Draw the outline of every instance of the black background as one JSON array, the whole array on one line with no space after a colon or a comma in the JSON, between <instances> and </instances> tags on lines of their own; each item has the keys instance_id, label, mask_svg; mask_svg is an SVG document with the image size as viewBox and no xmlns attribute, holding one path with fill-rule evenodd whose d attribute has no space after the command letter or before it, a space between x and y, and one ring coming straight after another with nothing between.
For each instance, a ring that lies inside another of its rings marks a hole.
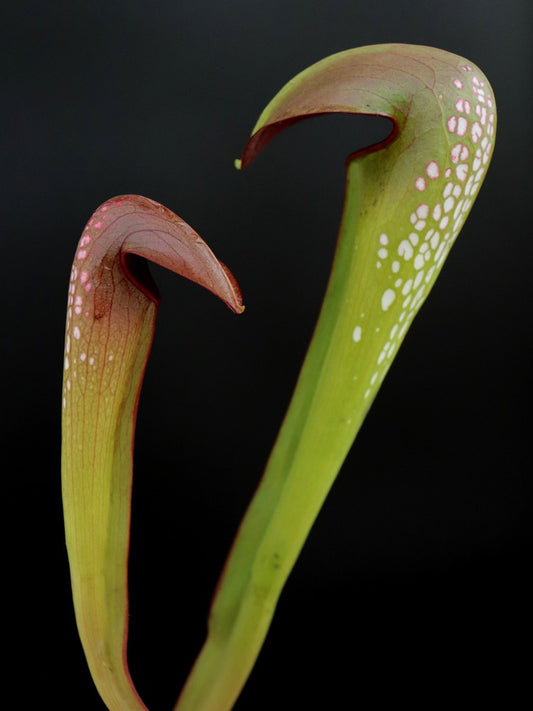
<instances>
[{"instance_id":1,"label":"black background","mask_svg":"<svg viewBox=\"0 0 533 711\"><path fill-rule=\"evenodd\" d=\"M342 205L345 155L387 134L388 124L362 117L330 117L302 124L279 136L251 169L239 174L232 166L262 108L290 77L322 57L351 47L390 41L432 45L461 54L480 66L492 82L500 114L495 154L482 191L432 293L410 331L287 584L263 652L235 709L377 708L394 702L427 709L442 701L481 704L502 699L512 709L530 671L530 644L531 486L530 442L531 360L531 223L532 7L529 0L285 1L61 2L3 2L1 23L2 307L1 334L5 535L4 540L4 643L10 669L3 679L4 699L15 694L17 708L103 709L88 675L74 626L60 505L60 396L66 290L74 249L85 222L100 203L117 193L140 193L164 203L192 225L239 278L248 310L237 318L208 293L159 269L153 270L164 297L140 407L136 449L130 577L131 603L130 664L138 689L151 711L171 708L203 638L209 599L235 530L256 485L288 402L325 288Z\"/></svg>"}]
</instances>

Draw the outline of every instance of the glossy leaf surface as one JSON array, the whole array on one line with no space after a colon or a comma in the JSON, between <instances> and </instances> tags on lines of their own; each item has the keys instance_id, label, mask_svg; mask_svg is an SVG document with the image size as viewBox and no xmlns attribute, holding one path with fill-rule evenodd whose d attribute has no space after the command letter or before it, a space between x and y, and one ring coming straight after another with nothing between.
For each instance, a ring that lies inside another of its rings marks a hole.
<instances>
[{"instance_id":1,"label":"glossy leaf surface","mask_svg":"<svg viewBox=\"0 0 533 711\"><path fill-rule=\"evenodd\" d=\"M65 528L77 625L92 676L102 698L111 711L145 708L131 683L126 658L128 602L127 579L133 441L136 412L143 375L152 340L159 295L144 260L150 260L203 286L218 296L236 313L243 311L239 289L230 272L219 262L205 243L185 222L160 204L141 196L128 195L110 199L98 208L89 221L79 242L72 268L69 289L64 358L62 478Z\"/></svg>"}]
</instances>

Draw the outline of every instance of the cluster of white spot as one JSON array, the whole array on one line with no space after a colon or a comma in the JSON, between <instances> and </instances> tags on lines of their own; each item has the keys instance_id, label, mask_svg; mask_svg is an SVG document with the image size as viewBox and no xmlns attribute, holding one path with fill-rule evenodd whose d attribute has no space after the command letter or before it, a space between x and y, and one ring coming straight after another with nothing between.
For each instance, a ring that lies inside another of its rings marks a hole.
<instances>
[{"instance_id":1,"label":"cluster of white spot","mask_svg":"<svg viewBox=\"0 0 533 711\"><path fill-rule=\"evenodd\" d=\"M63 407L67 407L68 395L72 389L72 385L78 376L78 369L81 363L85 367L93 367L97 362L98 355L97 350L89 351L89 339L84 337L89 331L93 314L92 292L93 284L87 264L91 248L106 220L109 204L104 204L88 222L79 241L70 276L67 311L64 364ZM121 204L122 200L114 200L113 204Z\"/></svg>"},{"instance_id":2,"label":"cluster of white spot","mask_svg":"<svg viewBox=\"0 0 533 711\"><path fill-rule=\"evenodd\" d=\"M418 197L403 234L391 236L382 233L377 236L377 266L384 285L380 299L382 312L394 311L397 317L377 358L376 366L364 396L369 397L377 380L381 382L404 335L426 296L463 224L484 176L492 150L495 119L494 102L483 81L469 65L461 67L463 74L452 79L452 85L458 94L451 113L444 119L450 147L446 161L429 160L413 179L414 194ZM358 325L353 332L353 341L359 343L362 338L362 325ZM369 339L374 335L369 328Z\"/></svg>"}]
</instances>

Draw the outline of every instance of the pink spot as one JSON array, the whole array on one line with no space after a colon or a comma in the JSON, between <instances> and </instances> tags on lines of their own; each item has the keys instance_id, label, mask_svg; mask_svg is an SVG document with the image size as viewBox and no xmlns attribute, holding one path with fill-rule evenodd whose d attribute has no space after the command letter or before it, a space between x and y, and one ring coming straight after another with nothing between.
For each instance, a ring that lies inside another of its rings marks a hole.
<instances>
[{"instance_id":1,"label":"pink spot","mask_svg":"<svg viewBox=\"0 0 533 711\"><path fill-rule=\"evenodd\" d=\"M447 168L445 172L445 177L448 178L449 178L452 172L451 168Z\"/></svg>"},{"instance_id":2,"label":"pink spot","mask_svg":"<svg viewBox=\"0 0 533 711\"><path fill-rule=\"evenodd\" d=\"M453 83L458 89L462 89L464 86L463 82L462 81L458 79L454 79Z\"/></svg>"},{"instance_id":3,"label":"pink spot","mask_svg":"<svg viewBox=\"0 0 533 711\"><path fill-rule=\"evenodd\" d=\"M106 212L108 210L108 206L104 206L101 208L101 212Z\"/></svg>"},{"instance_id":4,"label":"pink spot","mask_svg":"<svg viewBox=\"0 0 533 711\"><path fill-rule=\"evenodd\" d=\"M439 167L436 161L431 161L426 167L426 172L429 178L432 179L436 179L439 177L440 173Z\"/></svg>"},{"instance_id":5,"label":"pink spot","mask_svg":"<svg viewBox=\"0 0 533 711\"><path fill-rule=\"evenodd\" d=\"M82 284L86 283L87 282L89 277L89 273L85 270L83 270L80 275L80 280Z\"/></svg>"},{"instance_id":6,"label":"pink spot","mask_svg":"<svg viewBox=\"0 0 533 711\"><path fill-rule=\"evenodd\" d=\"M74 309L75 313L78 315L80 315L82 311L82 310L81 306L76 306Z\"/></svg>"},{"instance_id":7,"label":"pink spot","mask_svg":"<svg viewBox=\"0 0 533 711\"><path fill-rule=\"evenodd\" d=\"M464 110L467 115L469 115L471 111L471 105L469 101L465 99L464 104Z\"/></svg>"},{"instance_id":8,"label":"pink spot","mask_svg":"<svg viewBox=\"0 0 533 711\"><path fill-rule=\"evenodd\" d=\"M78 252L77 256L78 260L82 260L86 258L87 254L87 251L84 249L80 249Z\"/></svg>"},{"instance_id":9,"label":"pink spot","mask_svg":"<svg viewBox=\"0 0 533 711\"><path fill-rule=\"evenodd\" d=\"M460 112L464 112L464 99L458 99L456 102L455 106L457 111Z\"/></svg>"},{"instance_id":10,"label":"pink spot","mask_svg":"<svg viewBox=\"0 0 533 711\"><path fill-rule=\"evenodd\" d=\"M75 305L80 306L82 303L82 297L78 295L75 299Z\"/></svg>"},{"instance_id":11,"label":"pink spot","mask_svg":"<svg viewBox=\"0 0 533 711\"><path fill-rule=\"evenodd\" d=\"M466 179L468 171L468 165L466 164L461 164L456 167L456 175L458 179L462 182Z\"/></svg>"},{"instance_id":12,"label":"pink spot","mask_svg":"<svg viewBox=\"0 0 533 711\"><path fill-rule=\"evenodd\" d=\"M424 178L422 177L418 177L415 181L415 186L418 191L424 191L426 187L426 182Z\"/></svg>"},{"instance_id":13,"label":"pink spot","mask_svg":"<svg viewBox=\"0 0 533 711\"><path fill-rule=\"evenodd\" d=\"M457 118L456 116L452 116L448 119L447 124L447 128L450 133L454 133L457 127Z\"/></svg>"},{"instance_id":14,"label":"pink spot","mask_svg":"<svg viewBox=\"0 0 533 711\"><path fill-rule=\"evenodd\" d=\"M472 68L468 65L463 65L462 68L464 70L470 72L472 71Z\"/></svg>"},{"instance_id":15,"label":"pink spot","mask_svg":"<svg viewBox=\"0 0 533 711\"><path fill-rule=\"evenodd\" d=\"M462 137L466 134L468 127L468 121L463 117L459 117L458 122L457 131L457 135Z\"/></svg>"},{"instance_id":16,"label":"pink spot","mask_svg":"<svg viewBox=\"0 0 533 711\"><path fill-rule=\"evenodd\" d=\"M86 292L90 292L92 288L92 284L91 282L87 282L84 288Z\"/></svg>"},{"instance_id":17,"label":"pink spot","mask_svg":"<svg viewBox=\"0 0 533 711\"><path fill-rule=\"evenodd\" d=\"M479 86L480 84L480 83L477 77L475 75L472 80L474 85Z\"/></svg>"},{"instance_id":18,"label":"pink spot","mask_svg":"<svg viewBox=\"0 0 533 711\"><path fill-rule=\"evenodd\" d=\"M470 154L469 151L468 147L465 145L463 145L462 148L460 156L461 161L465 161L468 160Z\"/></svg>"},{"instance_id":19,"label":"pink spot","mask_svg":"<svg viewBox=\"0 0 533 711\"><path fill-rule=\"evenodd\" d=\"M91 237L88 235L86 235L81 239L80 244L81 246L85 246L89 244L91 241Z\"/></svg>"},{"instance_id":20,"label":"pink spot","mask_svg":"<svg viewBox=\"0 0 533 711\"><path fill-rule=\"evenodd\" d=\"M102 227L103 223L100 221L99 221L94 225L95 229L100 229Z\"/></svg>"}]
</instances>

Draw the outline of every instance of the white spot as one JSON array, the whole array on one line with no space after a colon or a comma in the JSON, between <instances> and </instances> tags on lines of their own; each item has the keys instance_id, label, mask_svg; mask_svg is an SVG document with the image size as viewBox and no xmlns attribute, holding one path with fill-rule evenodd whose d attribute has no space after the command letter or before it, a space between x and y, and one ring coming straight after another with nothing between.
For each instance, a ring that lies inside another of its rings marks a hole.
<instances>
[{"instance_id":1,"label":"white spot","mask_svg":"<svg viewBox=\"0 0 533 711\"><path fill-rule=\"evenodd\" d=\"M432 179L436 179L439 177L440 173L439 167L436 161L430 161L426 167L426 172L429 178Z\"/></svg>"},{"instance_id":2,"label":"white spot","mask_svg":"<svg viewBox=\"0 0 533 711\"><path fill-rule=\"evenodd\" d=\"M393 261L391 268L393 273L397 273L398 272L400 268L400 264L397 260Z\"/></svg>"},{"instance_id":3,"label":"white spot","mask_svg":"<svg viewBox=\"0 0 533 711\"><path fill-rule=\"evenodd\" d=\"M440 204L438 204L434 207L432 215L434 220L437 221L440 219L442 209Z\"/></svg>"},{"instance_id":4,"label":"white spot","mask_svg":"<svg viewBox=\"0 0 533 711\"><path fill-rule=\"evenodd\" d=\"M460 154L463 147L463 144L459 143L453 146L450 153L451 157L452 163L456 164L459 160Z\"/></svg>"},{"instance_id":5,"label":"white spot","mask_svg":"<svg viewBox=\"0 0 533 711\"><path fill-rule=\"evenodd\" d=\"M80 330L78 326L75 326L73 330L73 337L78 340L80 339L80 334L81 336Z\"/></svg>"},{"instance_id":6,"label":"white spot","mask_svg":"<svg viewBox=\"0 0 533 711\"><path fill-rule=\"evenodd\" d=\"M462 190L461 186L457 184L454 188L452 192L452 194L455 198L459 198L461 194Z\"/></svg>"},{"instance_id":7,"label":"white spot","mask_svg":"<svg viewBox=\"0 0 533 711\"><path fill-rule=\"evenodd\" d=\"M457 130L457 135L459 136L463 136L466 134L468 127L468 123L467 119L463 117L459 117L458 121Z\"/></svg>"},{"instance_id":8,"label":"white spot","mask_svg":"<svg viewBox=\"0 0 533 711\"><path fill-rule=\"evenodd\" d=\"M452 116L448 119L447 124L447 128L450 133L454 133L456 131L457 125L457 118L456 116Z\"/></svg>"},{"instance_id":9,"label":"white spot","mask_svg":"<svg viewBox=\"0 0 533 711\"><path fill-rule=\"evenodd\" d=\"M455 201L455 200L452 196L448 196L444 202L444 212L446 213L450 212L454 205Z\"/></svg>"},{"instance_id":10,"label":"white spot","mask_svg":"<svg viewBox=\"0 0 533 711\"><path fill-rule=\"evenodd\" d=\"M467 182L466 187L465 185L464 193L465 195L469 195L473 187L474 177L475 176L471 175Z\"/></svg>"},{"instance_id":11,"label":"white spot","mask_svg":"<svg viewBox=\"0 0 533 711\"><path fill-rule=\"evenodd\" d=\"M474 122L471 129L471 135L473 143L477 143L479 140L482 134L482 129L481 125L477 122Z\"/></svg>"},{"instance_id":12,"label":"white spot","mask_svg":"<svg viewBox=\"0 0 533 711\"><path fill-rule=\"evenodd\" d=\"M428 283L431 279L435 270L435 266L432 266L428 271L427 276L426 274L425 282Z\"/></svg>"},{"instance_id":13,"label":"white spot","mask_svg":"<svg viewBox=\"0 0 533 711\"><path fill-rule=\"evenodd\" d=\"M69 369L69 360L68 356L66 356L64 362L64 369L67 370Z\"/></svg>"},{"instance_id":14,"label":"white spot","mask_svg":"<svg viewBox=\"0 0 533 711\"><path fill-rule=\"evenodd\" d=\"M416 270L417 270L421 269L424 265L424 258L423 254L417 254L414 261L414 266Z\"/></svg>"},{"instance_id":15,"label":"white spot","mask_svg":"<svg viewBox=\"0 0 533 711\"><path fill-rule=\"evenodd\" d=\"M464 202L464 200L461 200L456 206L454 214L454 219L458 219L460 214L461 214Z\"/></svg>"},{"instance_id":16,"label":"white spot","mask_svg":"<svg viewBox=\"0 0 533 711\"><path fill-rule=\"evenodd\" d=\"M418 244L419 238L418 234L414 233L410 233L409 238L409 240L413 246L416 246Z\"/></svg>"},{"instance_id":17,"label":"white spot","mask_svg":"<svg viewBox=\"0 0 533 711\"><path fill-rule=\"evenodd\" d=\"M403 257L407 260L411 259L413 255L413 248L408 240L402 240L398 248L398 254Z\"/></svg>"},{"instance_id":18,"label":"white spot","mask_svg":"<svg viewBox=\"0 0 533 711\"><path fill-rule=\"evenodd\" d=\"M427 219L429 215L429 206L426 204L421 204L417 207L416 212L416 214L418 218L423 219Z\"/></svg>"},{"instance_id":19,"label":"white spot","mask_svg":"<svg viewBox=\"0 0 533 711\"><path fill-rule=\"evenodd\" d=\"M361 326L356 326L353 332L352 337L353 341L356 342L360 342L362 334L362 331Z\"/></svg>"},{"instance_id":20,"label":"white spot","mask_svg":"<svg viewBox=\"0 0 533 711\"><path fill-rule=\"evenodd\" d=\"M456 78L453 82L456 88L461 89L465 86L464 85L462 81Z\"/></svg>"},{"instance_id":21,"label":"white spot","mask_svg":"<svg viewBox=\"0 0 533 711\"><path fill-rule=\"evenodd\" d=\"M430 241L431 247L432 249L436 249L436 248L438 245L440 237L440 233L436 232L432 237Z\"/></svg>"},{"instance_id":22,"label":"white spot","mask_svg":"<svg viewBox=\"0 0 533 711\"><path fill-rule=\"evenodd\" d=\"M86 359L86 353L84 352L80 354L80 361L84 362Z\"/></svg>"},{"instance_id":23,"label":"white spot","mask_svg":"<svg viewBox=\"0 0 533 711\"><path fill-rule=\"evenodd\" d=\"M386 259L388 255L388 251L387 249L383 247L378 250L378 256L382 259Z\"/></svg>"},{"instance_id":24,"label":"white spot","mask_svg":"<svg viewBox=\"0 0 533 711\"><path fill-rule=\"evenodd\" d=\"M411 279L410 279L405 282L405 283L402 289L402 295L407 296L411 289L413 284L413 280Z\"/></svg>"},{"instance_id":25,"label":"white spot","mask_svg":"<svg viewBox=\"0 0 533 711\"><path fill-rule=\"evenodd\" d=\"M419 231L425 228L426 224L427 223L423 220L418 220L414 226L414 230L415 229Z\"/></svg>"},{"instance_id":26,"label":"white spot","mask_svg":"<svg viewBox=\"0 0 533 711\"><path fill-rule=\"evenodd\" d=\"M449 218L448 216L444 216L440 222L439 224L439 228L442 230L444 230L448 224L449 220Z\"/></svg>"},{"instance_id":27,"label":"white spot","mask_svg":"<svg viewBox=\"0 0 533 711\"><path fill-rule=\"evenodd\" d=\"M468 164L461 164L456 167L456 175L458 179L462 182L466 179L468 171Z\"/></svg>"},{"instance_id":28,"label":"white spot","mask_svg":"<svg viewBox=\"0 0 533 711\"><path fill-rule=\"evenodd\" d=\"M415 181L415 188L419 191L421 192L425 190L426 186L426 182L424 178L422 177L418 177Z\"/></svg>"},{"instance_id":29,"label":"white spot","mask_svg":"<svg viewBox=\"0 0 533 711\"><path fill-rule=\"evenodd\" d=\"M387 311L394 301L396 297L395 291L391 289L387 289L382 295L381 304L383 311Z\"/></svg>"},{"instance_id":30,"label":"white spot","mask_svg":"<svg viewBox=\"0 0 533 711\"><path fill-rule=\"evenodd\" d=\"M94 357L90 357L89 359L89 363L90 365L94 365L95 360Z\"/></svg>"},{"instance_id":31,"label":"white spot","mask_svg":"<svg viewBox=\"0 0 533 711\"><path fill-rule=\"evenodd\" d=\"M380 245L387 246L389 242L388 236L384 233L382 233L379 238Z\"/></svg>"}]
</instances>

